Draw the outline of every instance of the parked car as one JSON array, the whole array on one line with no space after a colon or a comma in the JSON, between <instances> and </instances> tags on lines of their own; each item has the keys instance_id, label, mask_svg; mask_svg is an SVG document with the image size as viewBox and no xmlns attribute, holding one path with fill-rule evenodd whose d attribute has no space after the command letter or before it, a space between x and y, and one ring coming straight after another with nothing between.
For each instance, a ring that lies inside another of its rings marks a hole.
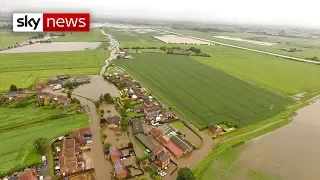
<instances>
[{"instance_id":1,"label":"parked car","mask_svg":"<svg viewBox=\"0 0 320 180\"><path fill-rule=\"evenodd\" d=\"M58 84L60 85L57 85L53 87L53 91L57 90L62 89L62 85Z\"/></svg>"}]
</instances>

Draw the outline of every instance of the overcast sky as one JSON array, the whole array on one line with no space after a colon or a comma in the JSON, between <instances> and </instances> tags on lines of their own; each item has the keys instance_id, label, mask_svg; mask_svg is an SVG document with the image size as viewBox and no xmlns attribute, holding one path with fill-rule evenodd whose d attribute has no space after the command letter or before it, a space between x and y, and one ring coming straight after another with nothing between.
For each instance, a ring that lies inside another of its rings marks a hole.
<instances>
[{"instance_id":1,"label":"overcast sky","mask_svg":"<svg viewBox=\"0 0 320 180\"><path fill-rule=\"evenodd\" d=\"M187 20L207 22L223 22L234 23L257 24L264 24L287 25L314 27L320 28L320 2L317 0L305 0L301 1L287 0L267 0L263 1L257 0L195 0L193 1L181 0L97 0L0 0L0 12L41 12L49 10L54 11L63 11L67 10L74 11L83 11L92 13L95 17L108 17L147 18L178 20Z\"/></svg>"}]
</instances>

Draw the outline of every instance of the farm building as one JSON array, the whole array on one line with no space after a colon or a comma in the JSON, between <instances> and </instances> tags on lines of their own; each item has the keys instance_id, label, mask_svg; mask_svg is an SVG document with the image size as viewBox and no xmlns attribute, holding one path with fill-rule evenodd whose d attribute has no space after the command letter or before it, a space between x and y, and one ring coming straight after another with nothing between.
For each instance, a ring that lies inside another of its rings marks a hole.
<instances>
[{"instance_id":1,"label":"farm building","mask_svg":"<svg viewBox=\"0 0 320 180\"><path fill-rule=\"evenodd\" d=\"M208 130L216 135L221 134L219 133L223 132L223 128L221 128L217 125L213 124L209 124L211 125L208 125Z\"/></svg>"},{"instance_id":2,"label":"farm building","mask_svg":"<svg viewBox=\"0 0 320 180\"><path fill-rule=\"evenodd\" d=\"M193 146L189 143L183 139L182 138L181 136L177 135L176 136L172 136L170 139L173 143L177 145L182 151L183 149L184 154L185 154L192 151L193 150Z\"/></svg>"},{"instance_id":3,"label":"farm building","mask_svg":"<svg viewBox=\"0 0 320 180\"><path fill-rule=\"evenodd\" d=\"M177 158L181 157L184 153L182 149L170 140L168 138L168 141L166 141L165 145L168 150Z\"/></svg>"},{"instance_id":4,"label":"farm building","mask_svg":"<svg viewBox=\"0 0 320 180\"><path fill-rule=\"evenodd\" d=\"M6 93L4 96L4 98L10 100L8 101L13 100L17 100L26 98L28 95L26 92L22 91L13 91Z\"/></svg>"},{"instance_id":5,"label":"farm building","mask_svg":"<svg viewBox=\"0 0 320 180\"><path fill-rule=\"evenodd\" d=\"M143 127L140 119L133 119L132 122L133 133L136 134L140 133L144 133Z\"/></svg>"},{"instance_id":6,"label":"farm building","mask_svg":"<svg viewBox=\"0 0 320 180\"><path fill-rule=\"evenodd\" d=\"M150 150L152 150L156 147L153 143L148 137L148 136L145 135L141 133L140 133L135 136L135 137Z\"/></svg>"},{"instance_id":7,"label":"farm building","mask_svg":"<svg viewBox=\"0 0 320 180\"><path fill-rule=\"evenodd\" d=\"M161 132L156 128L152 128L150 131L151 135L157 139L161 136L162 136Z\"/></svg>"},{"instance_id":8,"label":"farm building","mask_svg":"<svg viewBox=\"0 0 320 180\"><path fill-rule=\"evenodd\" d=\"M78 76L80 77L76 77L72 79L72 82L77 83L90 83L90 78L86 76Z\"/></svg>"}]
</instances>

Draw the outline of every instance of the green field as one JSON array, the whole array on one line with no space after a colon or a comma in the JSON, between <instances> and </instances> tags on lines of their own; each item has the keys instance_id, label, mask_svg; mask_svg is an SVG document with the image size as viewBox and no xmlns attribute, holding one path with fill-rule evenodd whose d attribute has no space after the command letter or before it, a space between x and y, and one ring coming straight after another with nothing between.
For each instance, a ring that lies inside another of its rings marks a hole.
<instances>
[{"instance_id":1,"label":"green field","mask_svg":"<svg viewBox=\"0 0 320 180\"><path fill-rule=\"evenodd\" d=\"M236 76L247 80L271 89L279 91L288 95L291 95L307 91L307 92L318 91L320 90L320 66L307 63L298 62L263 54L221 46L214 47L208 48L204 50L212 56L210 58L200 57L192 57L199 61L229 73Z\"/></svg>"},{"instance_id":2,"label":"green field","mask_svg":"<svg viewBox=\"0 0 320 180\"><path fill-rule=\"evenodd\" d=\"M161 35L160 32L152 31L148 31L136 29L128 29L110 28L104 28L105 32L112 35L115 39L121 43L125 41L147 42L160 42L160 41L152 37L155 36L159 36Z\"/></svg>"},{"instance_id":3,"label":"green field","mask_svg":"<svg viewBox=\"0 0 320 180\"><path fill-rule=\"evenodd\" d=\"M0 31L0 49L3 48L7 48L7 47L15 44L21 42L28 40L31 37L35 35L36 34L28 33L17 33L4 31Z\"/></svg>"},{"instance_id":4,"label":"green field","mask_svg":"<svg viewBox=\"0 0 320 180\"><path fill-rule=\"evenodd\" d=\"M0 176L5 175L5 173L14 170L18 170L41 162L41 157L36 152L33 147L33 141L40 137L44 137L51 139L70 131L75 128L88 126L88 114L83 114L71 115L58 119L52 119L51 115L56 115L58 110L44 109L29 107L24 108L0 108L0 138L2 146L0 150Z\"/></svg>"},{"instance_id":5,"label":"green field","mask_svg":"<svg viewBox=\"0 0 320 180\"><path fill-rule=\"evenodd\" d=\"M215 41L230 44L259 50L264 51L275 53L301 58L310 58L316 56L320 58L320 39L312 39L294 38L274 36L270 36L260 35L249 33L223 33L203 32L187 30L170 29L170 31L183 34L197 37ZM278 43L277 45L270 46L256 45L251 43L222 39L213 36L227 36L235 38L252 38L260 41ZM281 48L295 48L300 49L303 51L292 52L282 51Z\"/></svg>"},{"instance_id":6,"label":"green field","mask_svg":"<svg viewBox=\"0 0 320 180\"><path fill-rule=\"evenodd\" d=\"M245 126L266 119L275 115L282 111L288 104L293 102L284 97L276 95L263 89L233 77L221 71L202 64L185 56L170 55L155 53L143 53L141 54L136 54L134 60L119 60L114 62L127 70L130 74L138 79L144 84L156 95L160 97L198 127L203 129L210 123L219 123L224 121L228 121L239 126Z\"/></svg>"},{"instance_id":7,"label":"green field","mask_svg":"<svg viewBox=\"0 0 320 180\"><path fill-rule=\"evenodd\" d=\"M104 65L104 59L109 56L109 51L99 50L89 50L85 51L59 52L50 52L28 53L16 53L0 54L0 91L7 91L10 85L13 84L17 85L19 87L25 88L29 86L40 77L48 77L60 74L80 75L97 74L100 72L100 68Z\"/></svg>"},{"instance_id":8,"label":"green field","mask_svg":"<svg viewBox=\"0 0 320 180\"><path fill-rule=\"evenodd\" d=\"M66 36L60 37L56 39L52 40L52 42L98 42L109 41L107 37L100 32L102 31L98 28L94 28L96 29L91 29L91 31L87 33L88 32L82 33L77 33L67 34Z\"/></svg>"}]
</instances>

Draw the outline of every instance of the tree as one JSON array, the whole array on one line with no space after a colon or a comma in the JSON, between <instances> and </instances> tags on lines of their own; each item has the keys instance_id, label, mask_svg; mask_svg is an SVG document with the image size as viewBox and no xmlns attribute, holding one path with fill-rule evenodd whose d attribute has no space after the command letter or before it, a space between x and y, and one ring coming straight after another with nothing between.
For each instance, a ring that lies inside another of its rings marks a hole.
<instances>
[{"instance_id":1,"label":"tree","mask_svg":"<svg viewBox=\"0 0 320 180\"><path fill-rule=\"evenodd\" d=\"M11 85L10 87L10 91L17 91L17 89L18 89L16 85Z\"/></svg>"},{"instance_id":2,"label":"tree","mask_svg":"<svg viewBox=\"0 0 320 180\"><path fill-rule=\"evenodd\" d=\"M126 101L125 99L125 103L124 101L123 105L125 109L129 109L130 107L130 100L127 99Z\"/></svg>"},{"instance_id":3,"label":"tree","mask_svg":"<svg viewBox=\"0 0 320 180\"><path fill-rule=\"evenodd\" d=\"M112 97L111 97L110 93L106 93L105 95L104 93L103 99L104 101L110 104L112 104L114 102Z\"/></svg>"},{"instance_id":4,"label":"tree","mask_svg":"<svg viewBox=\"0 0 320 180\"><path fill-rule=\"evenodd\" d=\"M94 104L97 109L100 107L101 103L100 101L95 101Z\"/></svg>"},{"instance_id":5,"label":"tree","mask_svg":"<svg viewBox=\"0 0 320 180\"><path fill-rule=\"evenodd\" d=\"M109 153L109 148L111 147L111 143L108 143L104 144L104 151L106 154Z\"/></svg>"},{"instance_id":6,"label":"tree","mask_svg":"<svg viewBox=\"0 0 320 180\"><path fill-rule=\"evenodd\" d=\"M167 47L166 49L166 46L163 46L159 48L160 50L165 51L166 51Z\"/></svg>"},{"instance_id":7,"label":"tree","mask_svg":"<svg viewBox=\"0 0 320 180\"><path fill-rule=\"evenodd\" d=\"M34 140L34 147L38 154L43 155L44 155L46 146L46 144L48 141L48 139L41 137L42 138L37 138L39 139Z\"/></svg>"},{"instance_id":8,"label":"tree","mask_svg":"<svg viewBox=\"0 0 320 180\"><path fill-rule=\"evenodd\" d=\"M67 93L67 97L70 98L71 98L71 92L69 90Z\"/></svg>"},{"instance_id":9,"label":"tree","mask_svg":"<svg viewBox=\"0 0 320 180\"><path fill-rule=\"evenodd\" d=\"M44 101L44 106L46 106L50 105L50 98L45 98Z\"/></svg>"},{"instance_id":10,"label":"tree","mask_svg":"<svg viewBox=\"0 0 320 180\"><path fill-rule=\"evenodd\" d=\"M186 168L182 168L178 170L178 175L177 180L194 180L196 179L193 173L190 168L184 167Z\"/></svg>"}]
</instances>

